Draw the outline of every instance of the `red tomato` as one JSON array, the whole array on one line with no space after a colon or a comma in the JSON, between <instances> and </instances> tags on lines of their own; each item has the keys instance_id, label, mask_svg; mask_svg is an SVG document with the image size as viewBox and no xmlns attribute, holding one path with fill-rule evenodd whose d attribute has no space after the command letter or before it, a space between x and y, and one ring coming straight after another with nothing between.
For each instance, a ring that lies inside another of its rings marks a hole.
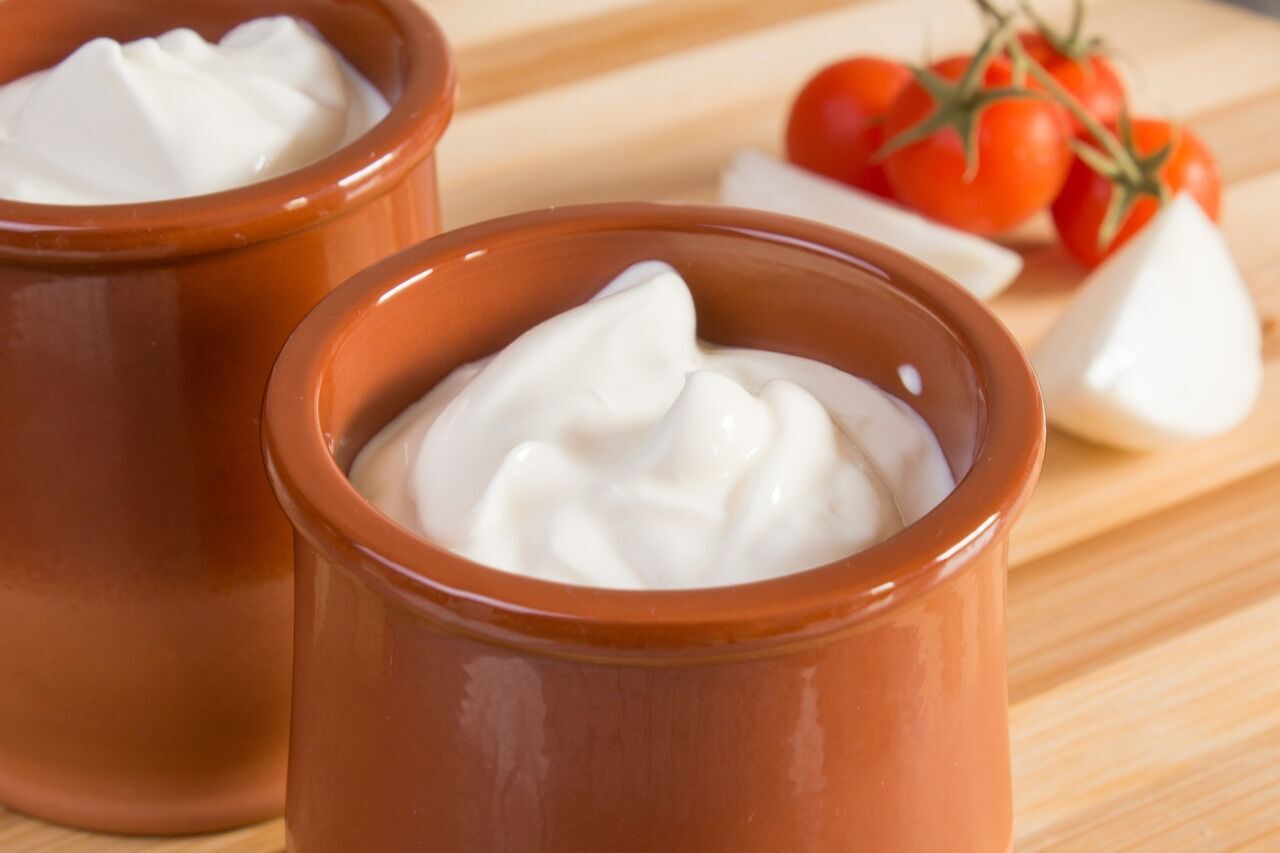
<instances>
[{"instance_id":1,"label":"red tomato","mask_svg":"<svg viewBox=\"0 0 1280 853\"><path fill-rule=\"evenodd\" d=\"M1107 209L1113 189L1112 184L1078 158L1074 163L1061 193L1053 205L1052 212L1057 231L1068 251L1087 266L1094 267L1140 230L1156 213L1158 205L1155 199L1146 196L1137 201L1109 247L1105 251L1099 248L1098 231ZM1170 156L1157 174L1172 196L1181 191L1190 192L1209 216L1217 222L1220 213L1221 181L1216 164L1210 152L1193 132L1162 120L1138 119L1133 121L1134 144L1140 154L1150 154L1159 150L1173 138L1176 142Z\"/></svg>"},{"instance_id":2,"label":"red tomato","mask_svg":"<svg viewBox=\"0 0 1280 853\"><path fill-rule=\"evenodd\" d=\"M1069 123L1062 107L1030 95L997 101L986 108L978 119L976 173L966 180L967 164L963 142L954 128L945 128L888 155L886 170L895 197L931 218L979 234L994 234L1011 228L1044 208L1056 197L1072 160ZM914 79L903 91L887 114L885 131L888 138L914 126L934 113L934 98ZM1010 62L999 56L989 64L982 85L987 89L1013 85ZM960 79L970 61L968 57L954 57L935 64L932 70L946 80Z\"/></svg>"},{"instance_id":3,"label":"red tomato","mask_svg":"<svg viewBox=\"0 0 1280 853\"><path fill-rule=\"evenodd\" d=\"M1039 32L1019 33L1019 41L1030 56L1043 66L1089 113L1106 125L1118 121L1126 99L1124 86L1112 63L1105 57L1095 54L1075 59L1061 53ZM1083 130L1078 121L1072 118L1074 132L1079 136Z\"/></svg>"},{"instance_id":4,"label":"red tomato","mask_svg":"<svg viewBox=\"0 0 1280 853\"><path fill-rule=\"evenodd\" d=\"M857 57L825 67L805 85L793 102L786 129L787 158L797 165L848 184L888 196L889 188L882 166L872 160L883 141L883 116L910 78L911 72L900 63L873 57Z\"/></svg>"}]
</instances>

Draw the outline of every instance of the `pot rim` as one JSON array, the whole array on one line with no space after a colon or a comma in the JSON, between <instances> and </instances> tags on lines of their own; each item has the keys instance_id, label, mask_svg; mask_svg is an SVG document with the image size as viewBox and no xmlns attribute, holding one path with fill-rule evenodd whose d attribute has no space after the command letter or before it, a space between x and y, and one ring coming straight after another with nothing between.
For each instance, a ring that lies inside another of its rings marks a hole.
<instances>
[{"instance_id":1,"label":"pot rim","mask_svg":"<svg viewBox=\"0 0 1280 853\"><path fill-rule=\"evenodd\" d=\"M614 203L530 211L474 225L433 238L361 272L324 299L296 329L277 360L267 390L263 423L264 452L273 489L298 533L323 554L436 623L491 643L577 658L663 661L676 652L741 655L805 642L854 625L912 599L955 574L1004 535L1031 492L1044 451L1045 420L1039 391L1028 361L1006 327L975 298L940 273L888 247L818 223L760 211L710 206ZM357 492L330 453L334 437L325 434L319 408L324 379L335 350L360 320L432 269L465 260L466 255L555 236L636 229L737 235L837 258L872 273L925 308L957 336L969 353L984 397L986 421L970 470L937 508L886 541L838 560L790 575L738 585L680 590L625 590L584 587L521 576L483 566L437 546L391 521Z\"/></svg>"},{"instance_id":2,"label":"pot rim","mask_svg":"<svg viewBox=\"0 0 1280 853\"><path fill-rule=\"evenodd\" d=\"M0 260L41 266L92 263L124 263L175 258L258 243L286 235L341 214L399 182L414 167L431 154L452 115L456 85L453 59L443 32L431 16L413 0L374 0L404 38L408 65L401 92L385 117L361 136L324 157L274 178L214 193L148 202L104 205L54 205L0 199Z\"/></svg>"}]
</instances>

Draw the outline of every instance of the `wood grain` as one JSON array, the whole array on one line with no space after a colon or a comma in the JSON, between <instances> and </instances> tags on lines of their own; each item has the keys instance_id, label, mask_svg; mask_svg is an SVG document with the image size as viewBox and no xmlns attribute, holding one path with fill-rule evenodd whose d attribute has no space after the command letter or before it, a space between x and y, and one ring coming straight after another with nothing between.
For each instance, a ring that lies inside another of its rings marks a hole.
<instances>
[{"instance_id":1,"label":"wood grain","mask_svg":"<svg viewBox=\"0 0 1280 853\"><path fill-rule=\"evenodd\" d=\"M1090 18L1125 63L1139 108L1184 118L1215 150L1227 185L1223 226L1267 325L1265 388L1254 417L1229 436L1162 454L1126 455L1052 433L1042 482L1011 543L1008 639L1018 850L1280 850L1280 238L1280 25L1204 0L1095 0ZM440 150L443 205L450 227L539 205L618 199L711 200L717 175L733 151L749 146L776 150L787 100L807 74L836 57L863 50L920 60L970 44L978 28L964 0L593 0L423 0L449 31L459 56L462 92L459 113ZM224 834L182 840L108 838L52 827L0 810L0 851L280 851L285 845L280 820ZM1024 343L1033 344L1073 294L1082 273L1053 246L1051 227L1041 218L1009 238L1029 259L1022 280L992 306ZM1061 17L1067 0L1045 0L1037 5Z\"/></svg>"},{"instance_id":2,"label":"wood grain","mask_svg":"<svg viewBox=\"0 0 1280 853\"><path fill-rule=\"evenodd\" d=\"M523 0L419 0L444 29L455 51L468 50L484 44L499 42L522 33L544 32L556 28L570 30L584 20L645 6L654 0L556 0L552 3Z\"/></svg>"},{"instance_id":3,"label":"wood grain","mask_svg":"<svg viewBox=\"0 0 1280 853\"><path fill-rule=\"evenodd\" d=\"M851 0L790 0L784 4L771 0L658 0L621 8L577 21L570 28L560 24L532 31L521 31L502 39L458 50L457 59L465 85L461 86L459 105L463 109L492 103L631 65L637 62L797 18L811 13L847 5Z\"/></svg>"},{"instance_id":4,"label":"wood grain","mask_svg":"<svg viewBox=\"0 0 1280 853\"><path fill-rule=\"evenodd\" d=\"M115 853L277 853L285 848L283 822L279 820L225 833L176 839L130 838L86 833L42 823L0 808L0 849L6 853Z\"/></svg>"},{"instance_id":5,"label":"wood grain","mask_svg":"<svg viewBox=\"0 0 1280 853\"><path fill-rule=\"evenodd\" d=\"M1094 668L1075 679L1011 706L1011 718L1018 839L1030 839L1072 824L1076 817L1122 807L1126 798L1160 786L1280 727L1280 663L1275 652L1280 640L1280 596L1273 596L1157 645ZM1280 819L1274 790L1260 820L1272 828Z\"/></svg>"},{"instance_id":6,"label":"wood grain","mask_svg":"<svg viewBox=\"0 0 1280 853\"><path fill-rule=\"evenodd\" d=\"M787 99L806 76L823 63L860 49L919 59L931 40L936 50L950 50L974 40L980 21L963 2L919 3L912 0L864 0L821 14L813 14L672 53L514 99L462 111L440 146L442 201L446 223L452 227L532 207L629 198L671 198L698 186L710 187L732 150L746 145L775 144ZM737 129L747 115L757 132L745 137ZM1046 8L1064 8L1065 0L1049 0Z\"/></svg>"},{"instance_id":7,"label":"wood grain","mask_svg":"<svg viewBox=\"0 0 1280 853\"><path fill-rule=\"evenodd\" d=\"M1067 820L1018 839L1017 849L1023 853L1059 850L1199 850L1276 849L1276 791L1280 784L1280 728L1275 728L1195 760L1151 784L1130 790Z\"/></svg>"},{"instance_id":8,"label":"wood grain","mask_svg":"<svg viewBox=\"0 0 1280 853\"><path fill-rule=\"evenodd\" d=\"M1275 500L1280 493L1280 467L1274 469L1024 565L1010 575L1008 593L1008 661L1010 701L1018 704L1106 662L1154 645L1272 595L1280 595L1280 551Z\"/></svg>"}]
</instances>

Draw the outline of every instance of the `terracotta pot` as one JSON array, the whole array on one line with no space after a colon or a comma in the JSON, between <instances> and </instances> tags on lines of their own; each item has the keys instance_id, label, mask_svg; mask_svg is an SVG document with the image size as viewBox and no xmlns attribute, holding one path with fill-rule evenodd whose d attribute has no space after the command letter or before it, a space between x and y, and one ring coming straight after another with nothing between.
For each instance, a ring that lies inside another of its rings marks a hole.
<instances>
[{"instance_id":1,"label":"terracotta pot","mask_svg":"<svg viewBox=\"0 0 1280 853\"><path fill-rule=\"evenodd\" d=\"M326 299L300 326L276 364L265 407L264 440L272 484L296 529L295 703L286 818L291 849L302 851L753 851L1004 851L1011 841L1011 813L1003 623L1007 534L1037 475L1045 433L1040 399L1030 368L1012 338L985 308L939 274L887 248L814 224L754 211L634 204L562 209L525 214L445 234L365 271ZM706 340L803 354L864 376L909 401L933 426L961 483L932 514L878 546L806 573L746 585L689 591L629 591L581 588L521 577L472 564L398 527L361 498L343 475L357 452L380 427L459 364L495 351L535 323L582 302L628 264L650 257L672 262L689 280ZM902 364L916 367L924 385L919 397L903 391Z\"/></svg>"},{"instance_id":2,"label":"terracotta pot","mask_svg":"<svg viewBox=\"0 0 1280 853\"><path fill-rule=\"evenodd\" d=\"M290 13L309 20L395 103L388 118L351 146L293 173L256 185L202 197L129 206L66 207L0 202L0 624L0 803L44 818L104 830L165 833L216 829L271 816L282 808L287 734L292 612L288 525L271 498L258 449L260 403L272 361L293 326L331 287L363 267L439 230L433 148L450 115L454 81L446 45L436 26L409 0L220 0L187 4L158 0L8 0L0 5L0 81L50 65L93 36L128 40L188 25L215 39L236 24L265 14Z\"/></svg>"}]
</instances>

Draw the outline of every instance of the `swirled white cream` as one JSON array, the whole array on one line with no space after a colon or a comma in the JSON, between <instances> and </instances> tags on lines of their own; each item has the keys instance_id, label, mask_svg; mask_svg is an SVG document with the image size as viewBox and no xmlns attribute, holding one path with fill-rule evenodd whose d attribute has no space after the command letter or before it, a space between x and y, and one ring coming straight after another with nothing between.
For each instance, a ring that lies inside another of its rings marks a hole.
<instances>
[{"instance_id":1,"label":"swirled white cream","mask_svg":"<svg viewBox=\"0 0 1280 853\"><path fill-rule=\"evenodd\" d=\"M666 264L650 262L630 268L591 301L539 324L492 357L460 368L378 434L358 456L350 476L357 489L394 521L459 554L498 569L566 583L613 588L695 588L750 582L815 567L877 543L922 517L955 486L935 435L912 409L866 381L813 360L767 351L709 346L695 338L695 309L686 283Z\"/></svg>"},{"instance_id":2,"label":"swirled white cream","mask_svg":"<svg viewBox=\"0 0 1280 853\"><path fill-rule=\"evenodd\" d=\"M382 95L306 24L284 16L252 20L233 29L216 45L186 28L124 44L105 38L89 41L57 65L0 86L0 198L49 204L80 205L142 202L214 193L286 173L337 150L376 124L389 110Z\"/></svg>"}]
</instances>

